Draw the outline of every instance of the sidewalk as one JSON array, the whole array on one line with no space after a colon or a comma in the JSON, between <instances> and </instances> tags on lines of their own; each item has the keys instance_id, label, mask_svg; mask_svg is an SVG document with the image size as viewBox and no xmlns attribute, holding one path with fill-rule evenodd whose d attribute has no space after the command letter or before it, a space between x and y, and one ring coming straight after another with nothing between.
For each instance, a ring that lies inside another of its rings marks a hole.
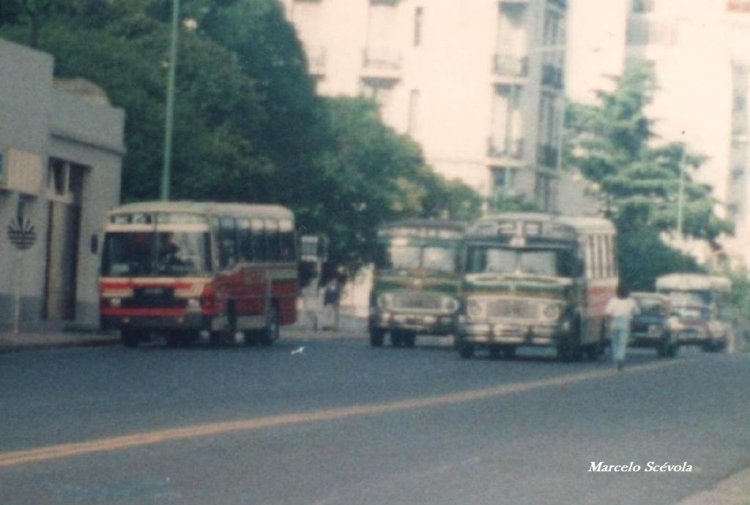
<instances>
[{"instance_id":1,"label":"sidewalk","mask_svg":"<svg viewBox=\"0 0 750 505\"><path fill-rule=\"evenodd\" d=\"M714 488L694 494L680 501L677 505L746 505L750 504L750 468L739 471L717 484Z\"/></svg>"},{"instance_id":2,"label":"sidewalk","mask_svg":"<svg viewBox=\"0 0 750 505\"><path fill-rule=\"evenodd\" d=\"M29 331L23 331L16 334L9 330L0 330L0 353L14 352L28 350L38 350L71 347L86 347L112 345L118 345L120 341L119 334L115 332L104 332L68 331L60 329ZM332 331L314 331L302 322L281 328L281 339L322 340L328 339L365 340L367 325L366 320L353 316L342 314L338 330Z\"/></svg>"},{"instance_id":3,"label":"sidewalk","mask_svg":"<svg viewBox=\"0 0 750 505\"><path fill-rule=\"evenodd\" d=\"M37 332L20 332L16 334L9 330L0 330L0 353L28 350L36 350L69 347L77 347L111 345L119 343L119 337L118 333L77 332L64 331L60 330Z\"/></svg>"}]
</instances>

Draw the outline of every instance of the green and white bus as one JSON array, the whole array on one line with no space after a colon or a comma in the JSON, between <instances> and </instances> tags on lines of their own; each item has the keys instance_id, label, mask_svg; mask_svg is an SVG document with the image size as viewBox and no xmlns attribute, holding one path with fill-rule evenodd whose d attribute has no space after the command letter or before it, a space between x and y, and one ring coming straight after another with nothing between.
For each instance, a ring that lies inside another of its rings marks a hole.
<instances>
[{"instance_id":1,"label":"green and white bus","mask_svg":"<svg viewBox=\"0 0 750 505\"><path fill-rule=\"evenodd\" d=\"M371 346L381 348L387 336L393 346L414 346L417 335L449 335L453 333L455 316L459 308L458 293L459 279L458 270L460 262L465 223L455 221L428 219L410 219L385 224L378 229L376 258L373 285L370 298L369 332Z\"/></svg>"}]
</instances>

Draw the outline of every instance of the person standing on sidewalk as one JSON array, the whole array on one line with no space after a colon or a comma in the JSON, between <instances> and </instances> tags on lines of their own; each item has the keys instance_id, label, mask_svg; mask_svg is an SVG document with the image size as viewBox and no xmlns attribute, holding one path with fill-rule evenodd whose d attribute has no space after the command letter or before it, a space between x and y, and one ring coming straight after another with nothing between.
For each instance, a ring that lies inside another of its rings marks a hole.
<instances>
[{"instance_id":1,"label":"person standing on sidewalk","mask_svg":"<svg viewBox=\"0 0 750 505\"><path fill-rule=\"evenodd\" d=\"M337 330L339 321L339 307L341 295L341 286L337 278L329 280L324 289L323 301L324 309L324 319L323 330Z\"/></svg>"},{"instance_id":2,"label":"person standing on sidewalk","mask_svg":"<svg viewBox=\"0 0 750 505\"><path fill-rule=\"evenodd\" d=\"M630 296L630 291L625 285L621 284L617 286L616 296L610 300L605 310L605 313L609 321L609 330L613 360L617 367L618 371L623 371L627 347L631 329L631 323L633 316L639 313L639 309L636 303Z\"/></svg>"}]
</instances>

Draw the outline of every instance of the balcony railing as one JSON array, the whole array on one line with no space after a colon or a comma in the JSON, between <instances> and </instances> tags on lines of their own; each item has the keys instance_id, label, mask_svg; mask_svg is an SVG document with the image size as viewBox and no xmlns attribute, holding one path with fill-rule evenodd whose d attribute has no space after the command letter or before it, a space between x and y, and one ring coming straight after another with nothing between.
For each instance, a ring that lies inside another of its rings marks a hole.
<instances>
[{"instance_id":1,"label":"balcony railing","mask_svg":"<svg viewBox=\"0 0 750 505\"><path fill-rule=\"evenodd\" d=\"M527 57L520 57L510 54L495 54L493 57L493 72L495 75L507 77L524 77L528 76L529 68L529 61Z\"/></svg>"},{"instance_id":2,"label":"balcony railing","mask_svg":"<svg viewBox=\"0 0 750 505\"><path fill-rule=\"evenodd\" d=\"M402 67L402 56L400 51L389 48L379 47L366 47L363 52L363 69L367 74L385 78L396 78Z\"/></svg>"},{"instance_id":3,"label":"balcony railing","mask_svg":"<svg viewBox=\"0 0 750 505\"><path fill-rule=\"evenodd\" d=\"M516 160L522 160L524 157L524 139L515 139L511 140L505 139L499 139L491 137L488 140L487 156L493 158L502 158Z\"/></svg>"},{"instance_id":4,"label":"balcony railing","mask_svg":"<svg viewBox=\"0 0 750 505\"><path fill-rule=\"evenodd\" d=\"M542 68L542 84L548 86L558 89L562 89L564 85L564 77L563 72L561 68L555 65L549 64L545 64Z\"/></svg>"}]
</instances>

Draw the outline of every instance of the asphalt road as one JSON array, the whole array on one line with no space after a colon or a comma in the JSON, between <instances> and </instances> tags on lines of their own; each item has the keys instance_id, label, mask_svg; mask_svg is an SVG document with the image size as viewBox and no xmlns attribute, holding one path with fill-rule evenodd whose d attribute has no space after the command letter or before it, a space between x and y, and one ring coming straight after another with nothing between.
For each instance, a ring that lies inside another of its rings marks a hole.
<instances>
[{"instance_id":1,"label":"asphalt road","mask_svg":"<svg viewBox=\"0 0 750 505\"><path fill-rule=\"evenodd\" d=\"M132 350L115 347L0 354L0 504L31 504L341 504L515 504L673 504L750 465L749 401L750 354L707 354L688 350L674 360L658 360L653 352L633 351L627 371L618 374L607 362L558 363L550 352L520 352L516 360L491 360L482 355L465 362L445 343L409 349L372 349L360 341L296 340L279 341L273 348L167 348L157 345ZM592 462L607 465L640 465L640 472L590 472ZM690 465L690 472L646 472L650 462Z\"/></svg>"}]
</instances>

